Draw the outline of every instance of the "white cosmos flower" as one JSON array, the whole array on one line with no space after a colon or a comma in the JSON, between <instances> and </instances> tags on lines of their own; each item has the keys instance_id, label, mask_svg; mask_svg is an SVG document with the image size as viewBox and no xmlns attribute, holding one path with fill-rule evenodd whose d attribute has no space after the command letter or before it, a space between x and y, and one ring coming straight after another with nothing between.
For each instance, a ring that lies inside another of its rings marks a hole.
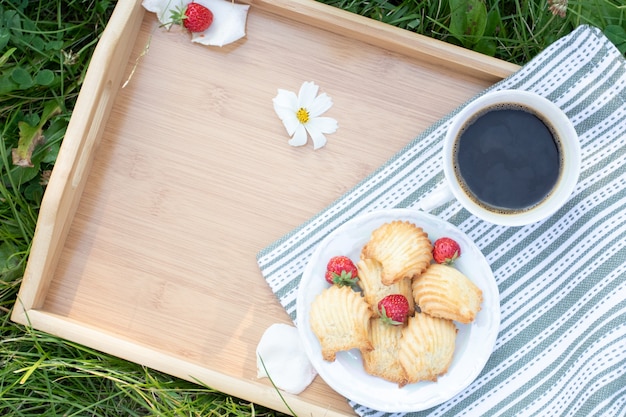
<instances>
[{"instance_id":1,"label":"white cosmos flower","mask_svg":"<svg viewBox=\"0 0 626 417\"><path fill-rule=\"evenodd\" d=\"M314 82L304 82L301 87L297 96L294 92L278 89L278 94L273 100L274 110L283 123L288 133L292 138L287 142L292 146L301 146L307 144L307 132L311 137L315 150L322 147L328 142L324 135L334 133L338 127L337 121L329 117L319 117L333 105L330 97L324 93L317 96L319 88Z\"/></svg>"}]
</instances>

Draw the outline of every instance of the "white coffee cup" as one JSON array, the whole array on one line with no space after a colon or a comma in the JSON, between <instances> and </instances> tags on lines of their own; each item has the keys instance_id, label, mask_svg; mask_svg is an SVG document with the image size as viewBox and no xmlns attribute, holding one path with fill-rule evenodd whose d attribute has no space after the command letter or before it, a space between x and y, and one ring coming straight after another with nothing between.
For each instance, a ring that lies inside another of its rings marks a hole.
<instances>
[{"instance_id":1,"label":"white coffee cup","mask_svg":"<svg viewBox=\"0 0 626 417\"><path fill-rule=\"evenodd\" d=\"M471 213L484 220L495 224L509 226L522 226L543 220L553 214L563 206L571 195L578 181L581 164L580 146L577 134L570 120L560 108L550 101L534 93L516 90L502 90L487 93L477 98L464 107L454 118L444 140L443 151L443 169L446 180L445 184L419 202L418 207L427 211L455 198ZM519 106L538 116L551 130L558 146L560 159L560 170L554 186L544 199L523 209L511 210L505 207L491 207L473 196L467 185L455 169L455 148L461 132L469 122L485 112L503 106L507 108Z\"/></svg>"}]
</instances>

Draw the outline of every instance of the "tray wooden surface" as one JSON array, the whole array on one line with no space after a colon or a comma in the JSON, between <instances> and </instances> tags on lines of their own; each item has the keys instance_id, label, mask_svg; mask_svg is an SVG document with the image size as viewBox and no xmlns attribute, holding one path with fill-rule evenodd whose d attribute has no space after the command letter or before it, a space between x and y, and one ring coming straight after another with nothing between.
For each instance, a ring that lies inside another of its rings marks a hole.
<instances>
[{"instance_id":1,"label":"tray wooden surface","mask_svg":"<svg viewBox=\"0 0 626 417\"><path fill-rule=\"evenodd\" d=\"M246 38L222 48L193 44L184 32L159 28L154 14L144 12L140 0L120 0L96 51L45 195L30 258L13 317L15 321L191 381L199 380L217 390L285 412L287 408L267 379L257 379L255 349L264 330L275 322L291 322L263 279L255 260L255 253L317 213L392 156L428 126L483 89L516 70L515 66L308 0L252 1L248 17ZM297 91L303 81L315 81L335 102L326 115L338 119L339 131L329 136L327 146L314 152L311 144L298 148L288 146L288 137L271 104L278 88ZM305 415L354 415L351 407L319 378L299 396L283 394L294 413ZM149 42L148 53L139 58Z\"/></svg>"}]
</instances>

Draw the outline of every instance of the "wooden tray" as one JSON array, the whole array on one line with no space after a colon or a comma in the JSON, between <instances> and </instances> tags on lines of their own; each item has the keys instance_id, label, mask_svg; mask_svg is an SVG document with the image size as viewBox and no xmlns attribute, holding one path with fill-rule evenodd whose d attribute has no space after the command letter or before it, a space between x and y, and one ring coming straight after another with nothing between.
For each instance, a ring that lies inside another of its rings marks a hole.
<instances>
[{"instance_id":1,"label":"wooden tray","mask_svg":"<svg viewBox=\"0 0 626 417\"><path fill-rule=\"evenodd\" d=\"M15 321L191 381L200 380L214 389L285 412L289 412L267 379L256 379L255 347L264 330L274 322L291 322L260 274L255 253L317 213L393 155L429 125L484 88L515 71L518 67L308 0L251 1L246 38L222 48L192 44L184 32L159 28L154 13L144 13L140 0L120 0L95 53L44 198L29 262L13 317ZM271 104L278 88L297 91L302 82L311 80L317 83L336 103L326 115L338 119L339 129L322 149L314 151L311 144L297 149L287 145L288 137ZM353 415L346 401L318 378L300 396L284 395L291 408L300 415ZM121 88L151 37L149 52L141 59L127 87Z\"/></svg>"}]
</instances>

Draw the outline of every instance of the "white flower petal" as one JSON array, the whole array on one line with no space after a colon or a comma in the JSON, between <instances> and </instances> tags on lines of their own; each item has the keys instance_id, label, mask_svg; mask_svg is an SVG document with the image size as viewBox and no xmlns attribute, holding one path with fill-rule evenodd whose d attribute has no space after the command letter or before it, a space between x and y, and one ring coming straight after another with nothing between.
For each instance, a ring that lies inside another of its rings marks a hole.
<instances>
[{"instance_id":1,"label":"white flower petal","mask_svg":"<svg viewBox=\"0 0 626 417\"><path fill-rule=\"evenodd\" d=\"M312 139L314 147L314 151L324 146L327 142L327 140L325 136L319 131L311 131L307 129Z\"/></svg>"},{"instance_id":2,"label":"white flower petal","mask_svg":"<svg viewBox=\"0 0 626 417\"><path fill-rule=\"evenodd\" d=\"M278 89L278 94L273 100L274 106L286 107L291 109L295 112L297 109L298 99L295 93L291 91L280 89Z\"/></svg>"},{"instance_id":3,"label":"white flower petal","mask_svg":"<svg viewBox=\"0 0 626 417\"><path fill-rule=\"evenodd\" d=\"M308 106L310 117L314 118L319 116L331 108L333 104L332 100L327 94L323 93L313 99L315 100Z\"/></svg>"},{"instance_id":4,"label":"white flower petal","mask_svg":"<svg viewBox=\"0 0 626 417\"><path fill-rule=\"evenodd\" d=\"M192 42L200 43L205 45L222 46L233 42L245 36L245 29L249 5L238 4L228 0L193 0L196 2L210 9L214 17L213 23L205 32L192 34ZM146 10L156 13L158 19L160 23L166 26L171 26L171 12L192 2L189 0L143 0L142 5Z\"/></svg>"},{"instance_id":5,"label":"white flower petal","mask_svg":"<svg viewBox=\"0 0 626 417\"><path fill-rule=\"evenodd\" d=\"M296 130L301 124L292 110L283 108L278 108L277 112L289 136L293 136Z\"/></svg>"},{"instance_id":6,"label":"white flower petal","mask_svg":"<svg viewBox=\"0 0 626 417\"><path fill-rule=\"evenodd\" d=\"M270 377L272 381L278 388L293 394L300 394L313 380L317 373L309 360L296 327L280 323L275 323L265 330L256 348L257 360L257 378Z\"/></svg>"},{"instance_id":7,"label":"white flower petal","mask_svg":"<svg viewBox=\"0 0 626 417\"><path fill-rule=\"evenodd\" d=\"M288 141L289 145L294 146L302 146L306 144L307 142L307 132L304 126L300 124L299 124L292 139Z\"/></svg>"},{"instance_id":8,"label":"white flower petal","mask_svg":"<svg viewBox=\"0 0 626 417\"><path fill-rule=\"evenodd\" d=\"M319 87L315 83L311 82L304 82L301 87L298 94L298 108L304 108L308 109L315 99L316 94L317 95Z\"/></svg>"},{"instance_id":9,"label":"white flower petal","mask_svg":"<svg viewBox=\"0 0 626 417\"><path fill-rule=\"evenodd\" d=\"M314 131L318 131L322 133L327 134L335 133L338 128L338 124L336 120L332 118L328 117L318 117L313 119L312 119L307 123L306 127L309 132Z\"/></svg>"},{"instance_id":10,"label":"white flower petal","mask_svg":"<svg viewBox=\"0 0 626 417\"><path fill-rule=\"evenodd\" d=\"M245 32L247 16L250 5L239 4L226 0L194 0L195 2L205 6L211 10L214 16L213 23L205 32L192 34L192 42L200 43L204 45L223 46L236 41L245 36Z\"/></svg>"},{"instance_id":11,"label":"white flower petal","mask_svg":"<svg viewBox=\"0 0 626 417\"><path fill-rule=\"evenodd\" d=\"M142 5L146 10L152 12L156 14L158 19L161 24L166 24L171 23L171 13L178 8L182 8L184 5L189 3L191 1L175 0L143 0Z\"/></svg>"},{"instance_id":12,"label":"white flower petal","mask_svg":"<svg viewBox=\"0 0 626 417\"><path fill-rule=\"evenodd\" d=\"M297 96L292 92L278 89L278 95L273 100L273 104L275 112L283 123L289 135L292 136L300 122L297 118L295 108L297 101Z\"/></svg>"},{"instance_id":13,"label":"white flower petal","mask_svg":"<svg viewBox=\"0 0 626 417\"><path fill-rule=\"evenodd\" d=\"M321 117L312 119L304 126L311 137L314 145L314 150L318 149L322 147L326 144L327 140L324 134L333 133L338 129L338 125L336 120L328 117Z\"/></svg>"}]
</instances>

